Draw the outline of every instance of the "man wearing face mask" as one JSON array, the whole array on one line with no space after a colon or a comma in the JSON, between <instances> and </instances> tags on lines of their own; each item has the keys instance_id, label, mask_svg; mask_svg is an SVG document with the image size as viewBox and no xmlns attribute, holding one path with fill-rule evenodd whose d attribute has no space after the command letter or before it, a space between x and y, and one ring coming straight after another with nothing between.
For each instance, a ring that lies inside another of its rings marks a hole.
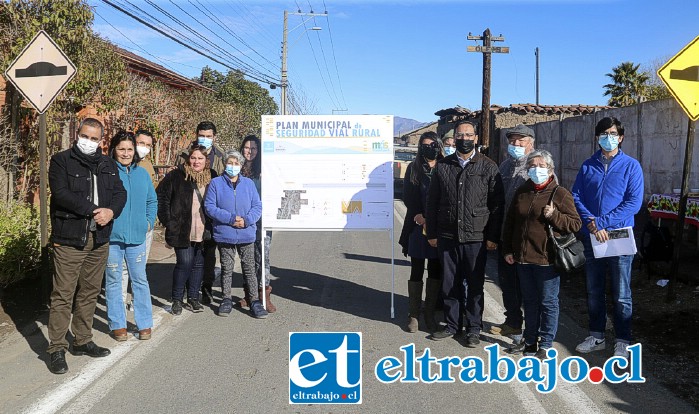
<instances>
[{"instance_id":1,"label":"man wearing face mask","mask_svg":"<svg viewBox=\"0 0 699 414\"><path fill-rule=\"evenodd\" d=\"M584 225L581 230L583 243L585 248L589 322L589 336L575 348L578 352L586 353L605 349L606 303L606 279L608 273L611 279L614 310L614 326L616 341L614 348L614 356L628 357L627 348L631 340L632 303L630 283L633 254L595 259L592 251L589 233L601 243L609 241L608 230L634 226L634 215L640 210L643 200L644 183L643 172L638 161L623 152L620 147L624 139L624 128L618 119L611 117L605 117L596 124L595 135L600 149L590 158L584 162L579 171L572 190L576 208Z\"/></svg>"},{"instance_id":2,"label":"man wearing face mask","mask_svg":"<svg viewBox=\"0 0 699 414\"><path fill-rule=\"evenodd\" d=\"M224 151L216 144L216 128L215 124L209 121L203 121L198 124L196 130L197 137L191 144L197 143L207 148L206 153L210 168L214 170L220 177L223 174L226 167ZM216 245L213 240L205 241L205 253L204 274L201 288L202 292L201 303L206 306L211 303L213 299L212 289L215 278L216 252ZM176 161L177 166L184 165L189 157L189 151L186 147L180 154Z\"/></svg>"},{"instance_id":3,"label":"man wearing face mask","mask_svg":"<svg viewBox=\"0 0 699 414\"><path fill-rule=\"evenodd\" d=\"M429 244L437 249L443 272L442 289L446 327L430 336L434 341L461 334L461 329L465 328L465 345L474 348L480 343L479 336L482 326L482 318L484 306L483 291L485 276L486 250L495 250L500 239L504 200L504 193L501 176L497 166L492 160L474 150L478 140L475 124L465 120L455 123L454 134L457 152L440 160L434 169L426 203L426 231ZM467 320L464 322L464 306Z\"/></svg>"},{"instance_id":4,"label":"man wearing face mask","mask_svg":"<svg viewBox=\"0 0 699 414\"><path fill-rule=\"evenodd\" d=\"M507 212L517 189L529 179L526 162L527 156L534 148L535 134L532 129L522 124L519 124L505 133L508 141L508 156L501 164L499 168L502 177L505 199L504 212ZM499 325L493 325L490 330L493 335L512 336L517 344L521 338L523 321L522 302L519 280L516 271L516 267L507 263L504 258L500 243L498 254L498 281L502 292L505 311L505 322Z\"/></svg>"},{"instance_id":5,"label":"man wearing face mask","mask_svg":"<svg viewBox=\"0 0 699 414\"><path fill-rule=\"evenodd\" d=\"M92 357L105 357L111 353L108 349L97 346L92 340L92 327L96 304L107 262L113 219L119 216L126 202L126 194L115 163L112 159L104 155L99 147L103 134L103 126L97 119L87 118L79 126L76 141L72 148L55 154L51 159L49 170L49 184L51 192L50 211L54 264L53 287L48 326L49 345L47 351L50 355L49 370L57 375L68 371L65 355L68 345L66 335L70 326L74 339L72 349L73 355L88 355Z\"/></svg>"}]
</instances>

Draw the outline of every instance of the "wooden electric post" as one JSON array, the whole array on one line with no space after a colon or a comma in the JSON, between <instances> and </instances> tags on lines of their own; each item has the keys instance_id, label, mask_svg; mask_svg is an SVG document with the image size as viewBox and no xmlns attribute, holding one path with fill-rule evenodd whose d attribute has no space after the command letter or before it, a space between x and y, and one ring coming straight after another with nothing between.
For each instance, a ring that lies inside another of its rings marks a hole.
<instances>
[{"instance_id":1,"label":"wooden electric post","mask_svg":"<svg viewBox=\"0 0 699 414\"><path fill-rule=\"evenodd\" d=\"M466 39L470 40L483 40L483 46L467 46L467 52L479 52L483 53L483 75L482 98L482 108L480 124L480 142L484 147L488 148L490 144L490 100L491 78L491 53L509 53L509 47L491 47L491 42L506 40L501 35L497 37L492 37L489 27L484 31L482 36L472 36L470 32Z\"/></svg>"}]
</instances>

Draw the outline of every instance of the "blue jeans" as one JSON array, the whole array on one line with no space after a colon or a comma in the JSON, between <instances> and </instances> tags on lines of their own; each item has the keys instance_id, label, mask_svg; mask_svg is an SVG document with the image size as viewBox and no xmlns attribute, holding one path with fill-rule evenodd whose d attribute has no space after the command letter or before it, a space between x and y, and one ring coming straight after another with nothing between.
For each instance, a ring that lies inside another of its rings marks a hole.
<instances>
[{"instance_id":1,"label":"blue jeans","mask_svg":"<svg viewBox=\"0 0 699 414\"><path fill-rule=\"evenodd\" d=\"M202 282L204 270L204 243L200 242L192 242L189 247L183 248L175 248L176 260L176 264L173 273L172 299L183 301L185 285L187 286L188 298L199 300L199 292ZM212 254L216 249L211 249Z\"/></svg>"},{"instance_id":2,"label":"blue jeans","mask_svg":"<svg viewBox=\"0 0 699 414\"><path fill-rule=\"evenodd\" d=\"M631 276L631 269L634 255L627 255L594 259L588 235L582 239L585 246L588 305L590 335L599 339L603 339L606 325L606 281L608 272L611 279L612 297L614 308L614 323L615 335L618 342L631 343L632 297L630 284Z\"/></svg>"},{"instance_id":3,"label":"blue jeans","mask_svg":"<svg viewBox=\"0 0 699 414\"><path fill-rule=\"evenodd\" d=\"M149 285L146 273L147 256L146 251L146 242L139 245L131 245L112 241L109 246L109 255L105 273L106 277L105 286L109 330L127 328L125 308L122 293L122 265L125 261L132 286L134 314L135 322L139 330L153 327L152 306Z\"/></svg>"},{"instance_id":4,"label":"blue jeans","mask_svg":"<svg viewBox=\"0 0 699 414\"><path fill-rule=\"evenodd\" d=\"M518 274L520 281L525 323L524 335L525 343L530 345L537 343L537 337L541 337L539 348L550 348L556 336L559 316L559 302L558 297L560 285L560 279L553 266L545 266L530 264L516 264Z\"/></svg>"}]
</instances>

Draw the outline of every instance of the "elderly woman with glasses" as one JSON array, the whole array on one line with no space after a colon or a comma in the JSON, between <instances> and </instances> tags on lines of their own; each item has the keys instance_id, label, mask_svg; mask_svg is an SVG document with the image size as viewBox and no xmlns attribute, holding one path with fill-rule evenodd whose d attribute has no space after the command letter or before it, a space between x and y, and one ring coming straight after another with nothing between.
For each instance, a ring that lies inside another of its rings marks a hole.
<instances>
[{"instance_id":1,"label":"elderly woman with glasses","mask_svg":"<svg viewBox=\"0 0 699 414\"><path fill-rule=\"evenodd\" d=\"M406 330L412 333L417 332L419 315L422 302L424 268L427 260L427 272L424 319L428 332L434 332L438 326L434 316L435 309L441 287L441 267L438 256L437 248L429 245L424 231L425 221L424 215L432 171L439 159L443 158L441 143L436 133L430 131L422 134L419 140L416 158L407 168L404 180L403 198L407 210L403 227L399 242L403 248L403 253L411 257L411 272L408 284L409 304L409 316Z\"/></svg>"},{"instance_id":2,"label":"elderly woman with glasses","mask_svg":"<svg viewBox=\"0 0 699 414\"><path fill-rule=\"evenodd\" d=\"M255 256L256 224L261 217L262 206L258 192L252 180L239 174L246 160L239 151L230 151L226 154L224 174L212 180L204 202L206 213L213 221L213 237L218 246L221 260L221 275L222 299L218 311L219 316L228 316L232 310L231 286L236 251L240 259L244 279L249 289L251 315L256 318L266 318L268 314L259 299L258 281L256 273Z\"/></svg>"},{"instance_id":3,"label":"elderly woman with glasses","mask_svg":"<svg viewBox=\"0 0 699 414\"><path fill-rule=\"evenodd\" d=\"M156 191L158 196L158 218L165 228L165 239L167 244L175 249L176 263L173 273L172 298L172 314L177 315L182 313L185 285L188 297L186 306L193 312L203 312L203 307L199 301L199 292L203 277L205 254L214 253L213 249L205 249L204 242L211 238L210 223L204 213L203 195L213 178L217 176L216 172L210 168L205 147L195 143L188 149L188 157L185 163L167 174L160 183Z\"/></svg>"},{"instance_id":4,"label":"elderly woman with glasses","mask_svg":"<svg viewBox=\"0 0 699 414\"><path fill-rule=\"evenodd\" d=\"M576 232L580 229L582 222L576 210L572 195L568 190L557 184L554 178L554 164L550 152L543 150L533 150L527 157L526 164L529 179L517 189L506 215L503 230L503 244L502 249L505 261L509 264L516 264L521 289L525 323L523 355L545 358L547 349L551 348L557 332L559 312L558 296L560 284L560 278L553 266L553 244L548 235L548 226L551 226L554 233L565 234Z\"/></svg>"}]
</instances>

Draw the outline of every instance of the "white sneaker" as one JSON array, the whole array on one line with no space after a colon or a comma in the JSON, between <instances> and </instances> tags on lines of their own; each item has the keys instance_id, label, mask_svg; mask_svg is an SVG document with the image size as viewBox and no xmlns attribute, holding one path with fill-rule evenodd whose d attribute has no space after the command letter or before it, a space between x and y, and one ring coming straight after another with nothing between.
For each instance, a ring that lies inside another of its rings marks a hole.
<instances>
[{"instance_id":1,"label":"white sneaker","mask_svg":"<svg viewBox=\"0 0 699 414\"><path fill-rule=\"evenodd\" d=\"M616 342L614 348L614 357L619 356L623 357L627 359L629 358L629 352L626 348L630 345L629 344L621 342Z\"/></svg>"},{"instance_id":2,"label":"white sneaker","mask_svg":"<svg viewBox=\"0 0 699 414\"><path fill-rule=\"evenodd\" d=\"M576 347L576 351L583 353L587 353L600 350L604 350L606 348L605 339L598 339L592 336L588 336L585 340Z\"/></svg>"}]
</instances>

